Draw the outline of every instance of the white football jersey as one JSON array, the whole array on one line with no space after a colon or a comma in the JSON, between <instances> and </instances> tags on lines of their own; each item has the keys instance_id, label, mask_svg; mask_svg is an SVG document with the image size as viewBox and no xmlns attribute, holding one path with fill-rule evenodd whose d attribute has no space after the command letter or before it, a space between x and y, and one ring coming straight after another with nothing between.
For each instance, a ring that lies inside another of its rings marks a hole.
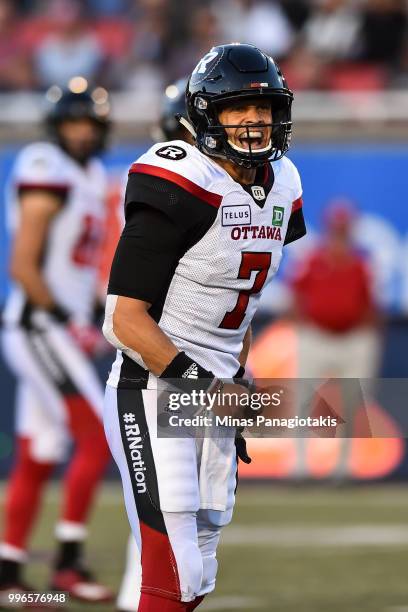
<instances>
[{"instance_id":1,"label":"white football jersey","mask_svg":"<svg viewBox=\"0 0 408 612\"><path fill-rule=\"evenodd\" d=\"M134 202L142 202L160 209L177 222L189 215L194 216L198 208L206 206L208 210L206 226L197 237L193 238L179 260L169 285L161 299L159 308L154 305L151 310L160 327L182 351L219 377L232 377L239 368L238 358L242 348L244 335L254 316L263 290L278 271L285 240L292 231L290 224L293 213L301 212L302 190L299 175L294 165L286 156L258 170L255 185L241 186L218 164L195 147L180 141L156 144L133 164L130 170L126 206ZM116 385L120 383L123 355L119 353L108 384ZM132 353L132 358L144 367L142 359ZM302 236L304 232L292 237L287 242Z\"/></svg>"},{"instance_id":2,"label":"white football jersey","mask_svg":"<svg viewBox=\"0 0 408 612\"><path fill-rule=\"evenodd\" d=\"M95 296L101 243L104 229L106 186L106 175L102 164L96 159L90 160L85 168L81 166L60 148L52 143L42 142L29 145L21 151L17 158L12 171L7 190L7 224L12 237L19 225L19 194L21 190L45 188L62 195L61 211L51 221L42 263L42 271L46 282L57 303L73 316L86 319L90 316ZM27 305L27 299L21 286L14 285L8 298L4 315L5 323L18 324Z\"/></svg>"}]
</instances>

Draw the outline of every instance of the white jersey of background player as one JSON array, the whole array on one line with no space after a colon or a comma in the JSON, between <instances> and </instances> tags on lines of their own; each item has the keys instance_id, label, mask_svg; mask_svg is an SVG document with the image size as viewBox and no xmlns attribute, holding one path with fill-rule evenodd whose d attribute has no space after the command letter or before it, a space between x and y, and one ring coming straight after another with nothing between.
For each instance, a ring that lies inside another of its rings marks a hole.
<instances>
[{"instance_id":1,"label":"white jersey of background player","mask_svg":"<svg viewBox=\"0 0 408 612\"><path fill-rule=\"evenodd\" d=\"M59 548L50 583L57 590L68 591L71 596L93 601L106 601L112 598L110 590L96 583L83 567L82 544L86 536L86 523L94 492L110 458L101 422L102 388L90 356L102 339L90 322L96 298L100 250L105 229L106 176L102 166L95 156L103 147L108 127L107 116L88 91L77 92L66 90L54 106L47 120L57 144L42 142L29 145L19 154L12 171L8 189L7 215L11 238L11 274L14 281L3 317L2 343L5 359L17 378L17 454L7 493L3 540L0 550L0 596L7 600L7 590L25 590L22 567L27 558L28 542L43 487L55 464L65 458L68 440L73 439L75 448L64 478L63 504L56 531Z\"/></svg>"},{"instance_id":2,"label":"white jersey of background player","mask_svg":"<svg viewBox=\"0 0 408 612\"><path fill-rule=\"evenodd\" d=\"M45 280L57 303L71 317L83 322L91 320L94 306L98 273L99 250L105 227L105 204L107 188L106 173L100 161L94 157L84 169L59 147L53 143L39 142L27 146L19 155L15 163L9 183L7 203L7 213L8 227L12 237L19 224L20 212L20 196L22 191L32 189L41 189L54 191L61 194L61 211L56 217L48 231L46 248L43 255L42 266ZM20 285L14 285L4 313L5 323L19 324L28 300Z\"/></svg>"},{"instance_id":3,"label":"white jersey of background player","mask_svg":"<svg viewBox=\"0 0 408 612\"><path fill-rule=\"evenodd\" d=\"M221 529L232 517L237 466L233 439L161 438L157 433L157 409L155 389L159 378L194 379L199 388L249 395L247 389L238 384L222 383L217 377L232 378L239 372L246 334L264 285L271 280L279 265L283 246L305 234L301 205L301 188L298 173L290 161L282 158L288 148L291 131L290 110L293 97L274 61L253 46L236 44L216 46L199 62L190 79L187 92L188 114L197 134L197 148L180 141L157 144L137 160L130 169L125 205L126 223L112 266L104 330L106 336L119 350L106 387L105 428L112 451L121 472L128 515L135 538L142 549L142 586L138 612L193 611L214 587L217 568L216 551ZM138 439L143 440L142 451L138 450Z\"/></svg>"}]
</instances>

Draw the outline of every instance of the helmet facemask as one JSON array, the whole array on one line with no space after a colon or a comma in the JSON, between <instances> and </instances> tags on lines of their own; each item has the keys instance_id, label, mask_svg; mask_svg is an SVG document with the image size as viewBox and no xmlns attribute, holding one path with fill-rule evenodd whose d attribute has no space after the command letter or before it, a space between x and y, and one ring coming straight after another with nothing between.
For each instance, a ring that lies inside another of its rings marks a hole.
<instances>
[{"instance_id":1,"label":"helmet facemask","mask_svg":"<svg viewBox=\"0 0 408 612\"><path fill-rule=\"evenodd\" d=\"M272 113L272 123L228 124L221 124L219 117L220 110L237 100L241 101L246 98L257 98L256 92L252 91L246 96L241 95L237 96L220 97L216 100L212 99L206 99L202 96L197 96L195 103L196 109L206 117L203 123L204 129L198 129L197 140L208 155L222 159L227 159L238 165L248 168L255 168L263 165L269 161L275 161L281 158L288 150L290 143L292 129L291 114L292 97L286 93L278 94L261 94L262 98L267 98L271 101ZM270 127L272 136L266 147L254 149L251 136L257 131ZM248 144L248 148L242 147L230 140L226 130L230 128L244 130Z\"/></svg>"}]
</instances>

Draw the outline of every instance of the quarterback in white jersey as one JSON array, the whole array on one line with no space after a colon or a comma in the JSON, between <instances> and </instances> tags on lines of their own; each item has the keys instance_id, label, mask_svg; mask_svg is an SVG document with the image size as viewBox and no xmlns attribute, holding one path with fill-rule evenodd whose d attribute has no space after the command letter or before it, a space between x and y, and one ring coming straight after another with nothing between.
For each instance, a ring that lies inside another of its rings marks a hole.
<instances>
[{"instance_id":1,"label":"quarterback in white jersey","mask_svg":"<svg viewBox=\"0 0 408 612\"><path fill-rule=\"evenodd\" d=\"M166 87L163 97L159 122L152 131L152 136L156 142L180 140L193 144L194 140L189 131L179 121L178 117L186 117L185 89L189 78L185 77ZM137 542L131 533L129 538L125 572L122 580L117 599L118 612L137 612L140 596L141 570L141 557ZM124 225L123 206L120 213ZM123 196L125 193L126 183L124 183ZM128 178L126 173L126 182Z\"/></svg>"},{"instance_id":2,"label":"quarterback in white jersey","mask_svg":"<svg viewBox=\"0 0 408 612\"><path fill-rule=\"evenodd\" d=\"M2 345L5 359L17 378L17 455L9 485L5 507L4 531L0 551L0 595L6 604L8 591L28 590L22 578L22 567L27 558L26 550L43 488L55 465L64 460L71 438L76 446L65 477L62 509L56 532L59 548L50 586L55 589L67 591L74 597L92 601L111 600L112 592L94 581L82 565L82 543L86 535L86 522L95 491L109 459L102 423L103 390L89 355L104 341L91 325L97 290L100 247L105 225L106 176L101 163L95 156L103 144L108 126L107 118L99 114L90 93L67 91L61 95L48 119L57 143L41 142L27 146L17 157L7 189L7 218L12 241L11 270L13 285L3 313Z\"/></svg>"},{"instance_id":3,"label":"quarterback in white jersey","mask_svg":"<svg viewBox=\"0 0 408 612\"><path fill-rule=\"evenodd\" d=\"M292 162L284 156L290 146L292 94L274 61L252 45L234 44L216 46L200 61L190 77L186 92L189 121L196 134L196 147L179 140L155 145L131 166L125 200L126 223L112 264L104 326L105 335L118 350L107 384L104 420L109 444L121 473L128 516L136 540L141 548L142 578L139 612L186 612L194 610L215 586L217 568L216 553L221 527L230 522L235 498L237 455L249 463L241 438L227 437L197 439L158 436L157 391L160 379L187 379L207 391L248 395L247 387L231 380L241 376L246 352L245 339L264 287L271 281L279 266L284 245L305 235L300 177Z\"/></svg>"}]
</instances>

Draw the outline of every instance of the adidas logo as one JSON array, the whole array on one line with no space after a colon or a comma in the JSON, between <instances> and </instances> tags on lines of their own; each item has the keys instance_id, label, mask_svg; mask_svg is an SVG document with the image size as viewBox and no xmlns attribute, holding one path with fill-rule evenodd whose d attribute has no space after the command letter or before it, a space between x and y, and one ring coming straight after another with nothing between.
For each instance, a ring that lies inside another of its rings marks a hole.
<instances>
[{"instance_id":1,"label":"adidas logo","mask_svg":"<svg viewBox=\"0 0 408 612\"><path fill-rule=\"evenodd\" d=\"M198 379L198 367L196 363L192 363L187 370L183 373L182 378L197 379Z\"/></svg>"}]
</instances>

